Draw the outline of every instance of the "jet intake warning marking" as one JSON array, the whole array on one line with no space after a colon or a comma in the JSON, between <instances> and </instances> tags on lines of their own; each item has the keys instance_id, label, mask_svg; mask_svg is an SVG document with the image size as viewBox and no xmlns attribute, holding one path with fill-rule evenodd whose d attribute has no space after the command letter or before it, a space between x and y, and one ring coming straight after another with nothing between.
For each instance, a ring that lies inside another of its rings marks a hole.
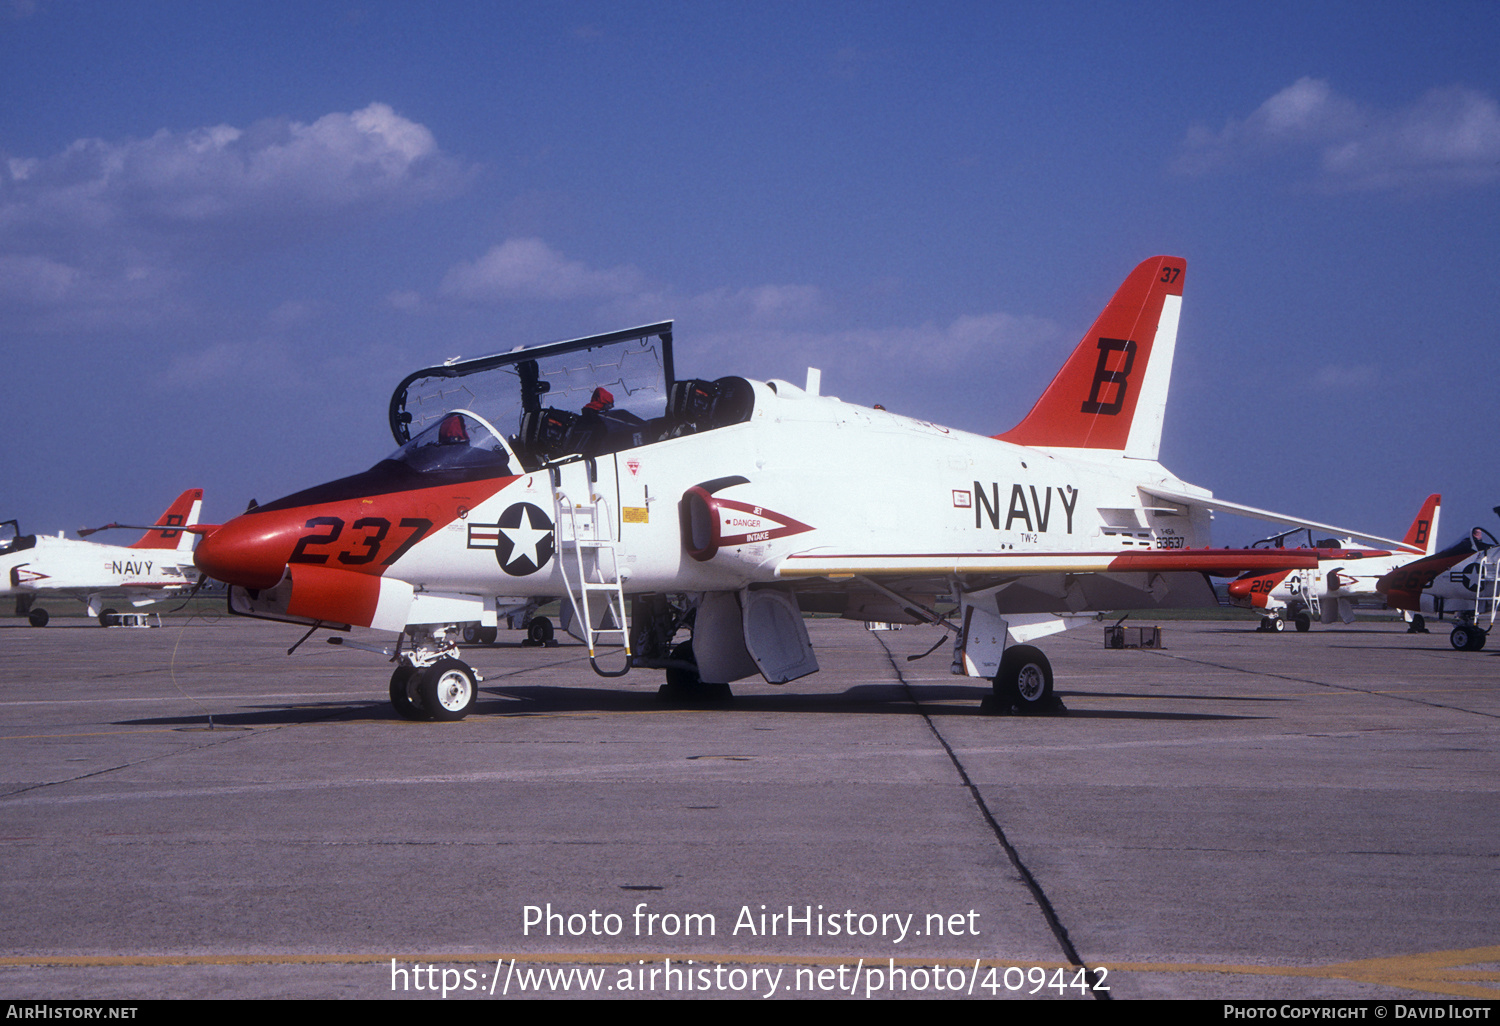
<instances>
[{"instance_id":1,"label":"jet intake warning marking","mask_svg":"<svg viewBox=\"0 0 1500 1026\"><path fill-rule=\"evenodd\" d=\"M1039 493L1035 485L1025 486L1015 483L1012 489L1003 529L1009 531L1019 521L1027 532L1046 533L1053 524L1053 492L1057 494L1058 504L1065 517L1065 533L1073 534L1073 516L1080 493L1072 486L1058 487L1044 486ZM982 528L987 515L992 529L1001 530L999 482L992 482L987 493L980 481L974 481L974 491L977 501L974 505L976 528Z\"/></svg>"},{"instance_id":2,"label":"jet intake warning marking","mask_svg":"<svg viewBox=\"0 0 1500 1026\"><path fill-rule=\"evenodd\" d=\"M554 555L555 545L552 522L545 512L531 503L516 503L506 509L495 524L468 524L468 549L495 549L496 558L503 571L512 576L525 576L541 570Z\"/></svg>"}]
</instances>

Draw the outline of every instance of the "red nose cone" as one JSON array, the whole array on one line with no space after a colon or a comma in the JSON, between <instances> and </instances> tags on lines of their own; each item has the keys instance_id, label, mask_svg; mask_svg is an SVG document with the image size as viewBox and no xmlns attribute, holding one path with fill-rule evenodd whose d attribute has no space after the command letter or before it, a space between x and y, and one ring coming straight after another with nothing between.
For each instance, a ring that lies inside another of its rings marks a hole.
<instances>
[{"instance_id":1,"label":"red nose cone","mask_svg":"<svg viewBox=\"0 0 1500 1026\"><path fill-rule=\"evenodd\" d=\"M210 577L230 584L253 589L273 588L281 579L295 539L296 524L284 524L274 515L246 515L234 519L203 539L194 552L194 564Z\"/></svg>"}]
</instances>

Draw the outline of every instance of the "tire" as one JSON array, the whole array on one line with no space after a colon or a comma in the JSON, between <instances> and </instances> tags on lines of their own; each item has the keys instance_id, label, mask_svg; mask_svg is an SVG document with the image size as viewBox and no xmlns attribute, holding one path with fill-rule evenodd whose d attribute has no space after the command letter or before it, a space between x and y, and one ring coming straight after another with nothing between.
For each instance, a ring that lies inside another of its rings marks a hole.
<instances>
[{"instance_id":1,"label":"tire","mask_svg":"<svg viewBox=\"0 0 1500 1026\"><path fill-rule=\"evenodd\" d=\"M412 684L417 669L404 661L393 672L390 682L390 699L393 707L400 717L410 720L419 720L427 718L421 703L421 698Z\"/></svg>"},{"instance_id":2,"label":"tire","mask_svg":"<svg viewBox=\"0 0 1500 1026\"><path fill-rule=\"evenodd\" d=\"M669 689L688 691L701 685L701 679L697 671L674 667L668 667L665 671L666 685ZM696 663L691 642L686 640L673 648L670 654L670 659Z\"/></svg>"},{"instance_id":3,"label":"tire","mask_svg":"<svg viewBox=\"0 0 1500 1026\"><path fill-rule=\"evenodd\" d=\"M464 643L472 645L480 642L482 627L478 622L464 624L461 634Z\"/></svg>"},{"instance_id":4,"label":"tire","mask_svg":"<svg viewBox=\"0 0 1500 1026\"><path fill-rule=\"evenodd\" d=\"M1310 630L1311 624L1311 619L1310 614L1304 611L1297 614L1295 618L1295 627L1298 632L1306 632Z\"/></svg>"},{"instance_id":5,"label":"tire","mask_svg":"<svg viewBox=\"0 0 1500 1026\"><path fill-rule=\"evenodd\" d=\"M691 641L677 644L671 651L669 658L693 664L692 668L670 667L665 668L665 682L658 690L658 696L670 704L686 707L722 706L733 702L732 688L726 683L708 683L703 681L697 669Z\"/></svg>"},{"instance_id":6,"label":"tire","mask_svg":"<svg viewBox=\"0 0 1500 1026\"><path fill-rule=\"evenodd\" d=\"M44 627L48 624L50 617L45 609L33 607L27 615L29 624L33 627Z\"/></svg>"},{"instance_id":7,"label":"tire","mask_svg":"<svg viewBox=\"0 0 1500 1026\"><path fill-rule=\"evenodd\" d=\"M1031 645L1014 645L1006 648L1002 657L999 670L993 681L994 691L1001 701L1022 712L1049 711L1053 704L1053 674L1048 660L1040 650Z\"/></svg>"},{"instance_id":8,"label":"tire","mask_svg":"<svg viewBox=\"0 0 1500 1026\"><path fill-rule=\"evenodd\" d=\"M527 628L527 640L534 645L545 645L553 641L554 633L553 625L547 617L536 617L529 621Z\"/></svg>"},{"instance_id":9,"label":"tire","mask_svg":"<svg viewBox=\"0 0 1500 1026\"><path fill-rule=\"evenodd\" d=\"M113 608L104 608L97 617L100 626L105 627L111 626L113 619L118 616L118 611Z\"/></svg>"},{"instance_id":10,"label":"tire","mask_svg":"<svg viewBox=\"0 0 1500 1026\"><path fill-rule=\"evenodd\" d=\"M1463 624L1455 625L1450 634L1450 643L1453 649L1460 651L1468 651L1471 643L1470 633L1471 629Z\"/></svg>"},{"instance_id":11,"label":"tire","mask_svg":"<svg viewBox=\"0 0 1500 1026\"><path fill-rule=\"evenodd\" d=\"M1280 616L1268 618L1268 629L1276 633L1282 633L1285 629L1286 623Z\"/></svg>"},{"instance_id":12,"label":"tire","mask_svg":"<svg viewBox=\"0 0 1500 1026\"><path fill-rule=\"evenodd\" d=\"M432 719L440 721L455 721L463 719L473 707L477 694L477 684L473 669L458 659L444 658L419 671L415 685L425 711Z\"/></svg>"}]
</instances>

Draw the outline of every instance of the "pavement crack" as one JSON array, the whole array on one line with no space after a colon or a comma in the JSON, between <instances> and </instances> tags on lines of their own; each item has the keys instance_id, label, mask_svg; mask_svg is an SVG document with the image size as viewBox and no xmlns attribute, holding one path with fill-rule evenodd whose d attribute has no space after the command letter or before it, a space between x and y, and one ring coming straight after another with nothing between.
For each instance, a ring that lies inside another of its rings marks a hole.
<instances>
[{"instance_id":1,"label":"pavement crack","mask_svg":"<svg viewBox=\"0 0 1500 1026\"><path fill-rule=\"evenodd\" d=\"M989 809L956 752L944 737L915 694L885 640L877 635L876 639L881 645L893 671L930 731L943 749L979 812L1031 894L1070 965L1081 967L1087 973L1093 971L1081 957L1049 898ZM1093 995L1098 1000L1110 1000L1109 992L1094 990Z\"/></svg>"}]
</instances>

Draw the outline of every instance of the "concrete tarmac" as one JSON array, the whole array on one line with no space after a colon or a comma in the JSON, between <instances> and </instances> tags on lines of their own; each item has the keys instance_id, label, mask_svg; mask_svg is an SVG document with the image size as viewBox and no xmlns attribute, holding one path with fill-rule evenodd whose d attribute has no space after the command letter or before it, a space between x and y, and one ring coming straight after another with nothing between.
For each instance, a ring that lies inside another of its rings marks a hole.
<instances>
[{"instance_id":1,"label":"concrete tarmac","mask_svg":"<svg viewBox=\"0 0 1500 1026\"><path fill-rule=\"evenodd\" d=\"M981 715L985 684L948 674L948 645L915 662L939 637L931 628L877 633L837 619L809 622L823 672L780 687L743 680L728 707L670 708L657 699L658 672L597 679L582 648L470 647L465 655L486 677L476 711L458 724L401 721L386 700L389 667L373 654L325 645L321 632L288 657L298 628L226 618L128 630L60 616L46 629L0 625L0 918L0 996L15 999L222 997L497 998L502 996L1131 998L1410 999L1500 997L1500 651L1453 652L1444 631L1408 636L1401 624L1369 622L1268 636L1244 622L1164 622L1164 651L1106 650L1100 626L1044 640L1068 715L1036 718Z\"/></svg>"}]
</instances>

